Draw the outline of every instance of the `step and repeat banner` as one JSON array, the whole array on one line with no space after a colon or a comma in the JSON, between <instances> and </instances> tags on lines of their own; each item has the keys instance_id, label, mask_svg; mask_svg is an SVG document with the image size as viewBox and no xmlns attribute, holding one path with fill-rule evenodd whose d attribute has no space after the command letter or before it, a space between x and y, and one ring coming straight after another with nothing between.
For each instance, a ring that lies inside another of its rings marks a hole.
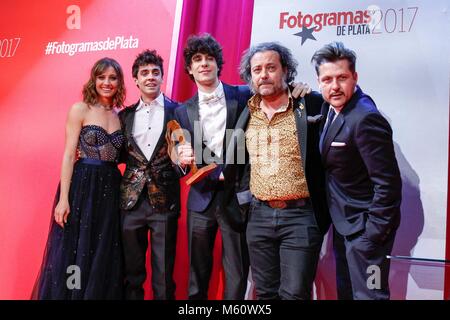
<instances>
[{"instance_id":1,"label":"step and repeat banner","mask_svg":"<svg viewBox=\"0 0 450 320\"><path fill-rule=\"evenodd\" d=\"M281 1L255 0L251 44L269 41L278 41L290 49L299 62L297 81L305 81L318 90L317 77L310 61L314 52L329 42L340 41L357 53L356 67L361 88L374 99L379 109L393 127L396 155L401 169L403 184L402 222L397 235L393 255L437 259L445 259L447 200L449 116L449 0L423 1L380 0L376 1L323 0ZM391 272L392 299L442 299L444 286L444 265L438 263L425 265L418 263L393 260ZM323 247L323 254L316 285L316 295L320 298L333 298L334 274L330 238Z\"/></svg>"},{"instance_id":2,"label":"step and repeat banner","mask_svg":"<svg viewBox=\"0 0 450 320\"><path fill-rule=\"evenodd\" d=\"M64 144L65 123L68 109L76 102L81 100L82 85L88 81L90 69L97 60L106 56L116 59L123 68L127 90L127 105L139 100L139 92L132 80L131 67L136 55L146 48L156 49L165 60L164 74L169 75L170 56L177 0L117 0L113 1L97 0L46 0L38 1L18 0L14 1L3 1L0 5L0 137L0 254L0 299L28 299L42 258L50 220L52 215L51 209L59 177ZM161 89L166 90L166 82Z\"/></svg>"}]
</instances>

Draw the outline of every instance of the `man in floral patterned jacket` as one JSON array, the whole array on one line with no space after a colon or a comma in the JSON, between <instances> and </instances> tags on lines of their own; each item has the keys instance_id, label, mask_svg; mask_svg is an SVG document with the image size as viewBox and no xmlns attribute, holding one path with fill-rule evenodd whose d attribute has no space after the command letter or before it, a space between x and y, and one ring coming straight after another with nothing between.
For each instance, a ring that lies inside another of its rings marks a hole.
<instances>
[{"instance_id":1,"label":"man in floral patterned jacket","mask_svg":"<svg viewBox=\"0 0 450 320\"><path fill-rule=\"evenodd\" d=\"M119 114L126 139L126 146L124 151L126 167L121 185L122 233L125 264L125 299L144 299L143 284L146 278L146 254L148 246L148 232L150 232L153 299L174 299L175 287L173 276L176 246L177 225L180 209L179 198L179 177L169 157L165 138L167 123L174 118L174 111L179 105L166 97L159 91L163 80L163 59L154 51L146 50L137 56L132 67L132 73L135 83L140 91L141 97L137 103L126 108Z\"/></svg>"}]
</instances>

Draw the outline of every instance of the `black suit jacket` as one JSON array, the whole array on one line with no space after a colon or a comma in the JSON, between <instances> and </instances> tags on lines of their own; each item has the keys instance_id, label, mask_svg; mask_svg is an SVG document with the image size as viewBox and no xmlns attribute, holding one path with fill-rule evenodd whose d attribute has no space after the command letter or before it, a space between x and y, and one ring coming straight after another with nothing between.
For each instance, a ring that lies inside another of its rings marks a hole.
<instances>
[{"instance_id":1,"label":"black suit jacket","mask_svg":"<svg viewBox=\"0 0 450 320\"><path fill-rule=\"evenodd\" d=\"M325 192L325 175L321 160L319 149L319 132L322 117L320 113L323 100L320 94L313 92L303 98L295 99L293 104L299 145L302 159L302 163L316 219L319 227L322 233L326 233L329 229L330 219ZM237 184L239 187L239 191L249 190L250 172L251 168L248 159L248 154L244 143L237 143L237 141L245 141L244 133L248 125L250 114L248 107L242 113L240 118L236 126L236 130L232 141L235 152L234 156L239 156L246 153L246 160L245 169L242 169L243 165L227 165L225 172L237 170L236 178L241 179ZM227 162L232 162L239 163L235 160L227 159Z\"/></svg>"},{"instance_id":2,"label":"black suit jacket","mask_svg":"<svg viewBox=\"0 0 450 320\"><path fill-rule=\"evenodd\" d=\"M126 140L126 146L123 153L122 160L126 163L126 167L121 184L121 208L125 210L133 209L145 185L147 185L148 197L151 205L156 211L163 212L179 212L180 205L179 192L180 194L179 181L179 174L174 168L167 151L167 144L165 137L168 122L174 119L174 112L178 104L164 96L164 122L163 129L151 158L148 161L135 141L132 134L136 109L139 105L139 101L135 104L126 108L119 113L119 117L121 121L125 134Z\"/></svg>"},{"instance_id":3,"label":"black suit jacket","mask_svg":"<svg viewBox=\"0 0 450 320\"><path fill-rule=\"evenodd\" d=\"M335 227L340 234L347 236L365 230L367 236L370 240L382 243L388 235L398 227L400 220L401 188L402 184L399 169L395 155L392 137L392 130L388 122L379 112L373 100L358 87L348 103L337 116L329 128L323 142L322 159L326 170L328 197L331 216ZM330 105L324 102L321 114L326 115Z\"/></svg>"},{"instance_id":4,"label":"black suit jacket","mask_svg":"<svg viewBox=\"0 0 450 320\"><path fill-rule=\"evenodd\" d=\"M203 157L203 155L211 155L215 157L214 153L205 146L202 141L202 137L198 134L199 122L199 102L198 93L182 105L175 111L175 117L182 128L188 131L190 137L186 137L189 143L191 143L196 159L196 163L199 168L208 164L213 160L209 157ZM214 195L220 174L223 170L227 151L227 145L230 140L226 131L224 139L223 154L221 159L216 159L215 163L219 162L217 169L201 181L195 184L191 185L188 197L187 208L192 211L201 212L206 210ZM226 129L234 129L239 116L246 106L248 100L251 95L247 86L231 86L222 82L225 95L227 112ZM224 210L227 210L231 216L239 214L239 208L236 197L230 189L234 189L234 185L225 175L225 189Z\"/></svg>"}]
</instances>

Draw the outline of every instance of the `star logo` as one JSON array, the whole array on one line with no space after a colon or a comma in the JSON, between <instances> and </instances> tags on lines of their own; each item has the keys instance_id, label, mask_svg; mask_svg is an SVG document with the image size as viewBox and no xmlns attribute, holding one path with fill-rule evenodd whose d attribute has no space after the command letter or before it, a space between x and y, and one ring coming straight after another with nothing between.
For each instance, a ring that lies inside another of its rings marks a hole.
<instances>
[{"instance_id":1,"label":"star logo","mask_svg":"<svg viewBox=\"0 0 450 320\"><path fill-rule=\"evenodd\" d=\"M309 29L305 27L302 27L302 31L295 34L293 35L301 37L301 45L303 45L307 39L309 39L317 41L315 37L313 35L314 28L311 28Z\"/></svg>"}]
</instances>

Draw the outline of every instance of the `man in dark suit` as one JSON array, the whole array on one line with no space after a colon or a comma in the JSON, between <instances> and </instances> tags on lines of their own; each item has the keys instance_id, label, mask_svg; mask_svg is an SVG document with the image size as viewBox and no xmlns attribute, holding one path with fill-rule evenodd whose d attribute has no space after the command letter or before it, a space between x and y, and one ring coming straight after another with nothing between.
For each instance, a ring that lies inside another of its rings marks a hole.
<instances>
[{"instance_id":1,"label":"man in dark suit","mask_svg":"<svg viewBox=\"0 0 450 320\"><path fill-rule=\"evenodd\" d=\"M236 193L235 177L224 176L223 169L227 144L226 133L227 129L233 129L240 114L245 107L250 94L247 87L231 86L221 82L219 78L223 62L221 45L211 36L207 34L190 37L184 50L185 69L197 86L199 92L176 110L176 118L186 133L188 143L177 147L179 165L185 170L194 161L199 168L212 162L218 163L217 168L202 180L190 186L187 205L188 213L189 285L188 299L207 299L208 289L212 268L214 243L218 228L220 228L222 239L222 260L225 277L224 299L244 299L246 290L249 265L247 248L245 238L245 218L241 213Z\"/></svg>"},{"instance_id":2,"label":"man in dark suit","mask_svg":"<svg viewBox=\"0 0 450 320\"><path fill-rule=\"evenodd\" d=\"M125 150L126 166L121 185L122 237L125 262L125 299L144 299L144 291L142 286L146 278L146 253L148 246L148 234L150 230L152 279L153 299L174 299L175 289L173 275L176 247L177 224L180 210L179 197L179 176L169 157L165 137L167 123L174 118L174 111L179 105L163 95L160 90L163 79L163 59L154 51L146 50L137 56L132 67L132 74L135 82L141 93L141 99L133 105L126 108L119 114L126 137L126 146Z\"/></svg>"},{"instance_id":3,"label":"man in dark suit","mask_svg":"<svg viewBox=\"0 0 450 320\"><path fill-rule=\"evenodd\" d=\"M389 299L389 260L385 257L391 253L395 236L400 220L401 189L402 185L399 169L394 151L391 127L378 110L373 100L357 86L358 75L355 70L356 56L354 52L346 48L339 41L327 45L317 51L312 58L318 76L318 80L325 103L322 108L322 113L326 118L320 140L322 160L326 169L327 189L327 196L334 228L334 247L336 262L338 299Z\"/></svg>"},{"instance_id":4,"label":"man in dark suit","mask_svg":"<svg viewBox=\"0 0 450 320\"><path fill-rule=\"evenodd\" d=\"M236 153L239 157L244 140L250 163L248 167L249 178L244 176L242 180L248 182L252 197L247 229L247 241L249 248L251 268L258 299L310 299L324 233L326 233L330 223L324 190L325 183L318 145L319 140L320 110L323 101L319 93L311 93L301 98L294 98L287 84L295 78L297 64L288 49L276 43L270 42L257 45L249 49L242 58L240 69L242 79L250 84L255 94L248 103L248 108L243 111L238 121L232 141L236 146Z\"/></svg>"}]
</instances>

